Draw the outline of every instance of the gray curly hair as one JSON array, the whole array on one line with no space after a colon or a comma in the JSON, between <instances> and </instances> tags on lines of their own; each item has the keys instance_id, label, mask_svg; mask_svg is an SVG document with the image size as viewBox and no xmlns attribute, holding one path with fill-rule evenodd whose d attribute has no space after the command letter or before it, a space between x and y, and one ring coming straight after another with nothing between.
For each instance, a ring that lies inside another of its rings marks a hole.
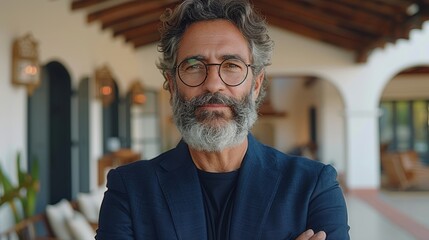
<instances>
[{"instance_id":1,"label":"gray curly hair","mask_svg":"<svg viewBox=\"0 0 429 240\"><path fill-rule=\"evenodd\" d=\"M224 19L229 21L234 24L248 41L249 49L252 54L253 65L255 66L252 70L255 76L264 70L265 66L270 65L271 58L274 43L267 34L267 26L265 20L252 7L247 0L185 0L173 10L167 9L161 17L162 26L160 27L161 39L158 45L158 51L162 53L157 66L165 77L167 75L175 77L175 67L177 63L177 50L181 39L188 26L196 22L201 21L217 19ZM260 91L257 101L257 106L262 101L265 95L265 83ZM164 89L169 90L167 77L163 85Z\"/></svg>"}]
</instances>

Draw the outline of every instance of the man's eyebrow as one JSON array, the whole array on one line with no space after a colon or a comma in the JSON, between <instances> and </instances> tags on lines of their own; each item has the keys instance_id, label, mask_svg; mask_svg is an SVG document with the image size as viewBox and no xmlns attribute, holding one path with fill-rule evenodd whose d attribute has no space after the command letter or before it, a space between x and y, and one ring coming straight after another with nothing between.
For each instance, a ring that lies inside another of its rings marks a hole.
<instances>
[{"instance_id":1,"label":"man's eyebrow","mask_svg":"<svg viewBox=\"0 0 429 240\"><path fill-rule=\"evenodd\" d=\"M244 62L246 61L240 56L235 54L231 54L229 55L223 55L221 59L223 60L232 59L238 59Z\"/></svg>"},{"instance_id":2,"label":"man's eyebrow","mask_svg":"<svg viewBox=\"0 0 429 240\"><path fill-rule=\"evenodd\" d=\"M244 62L246 62L240 55L234 54L225 54L227 55L223 55L219 58L223 61L223 60L234 59L238 59ZM182 62L190 59L194 59L202 61L206 61L207 59L207 58L201 55L191 55L193 56L188 56L182 60L180 61Z\"/></svg>"},{"instance_id":3,"label":"man's eyebrow","mask_svg":"<svg viewBox=\"0 0 429 240\"><path fill-rule=\"evenodd\" d=\"M205 58L204 56L200 55L192 55L194 56L189 56L183 59L182 61L189 60L189 59L204 60Z\"/></svg>"}]
</instances>

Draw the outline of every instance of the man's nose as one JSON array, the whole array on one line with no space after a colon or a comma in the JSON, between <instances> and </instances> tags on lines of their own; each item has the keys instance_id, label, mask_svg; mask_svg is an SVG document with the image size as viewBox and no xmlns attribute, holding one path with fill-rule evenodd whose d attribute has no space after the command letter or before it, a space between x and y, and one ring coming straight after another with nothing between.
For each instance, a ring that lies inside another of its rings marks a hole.
<instances>
[{"instance_id":1,"label":"man's nose","mask_svg":"<svg viewBox=\"0 0 429 240\"><path fill-rule=\"evenodd\" d=\"M220 65L216 64L209 64L211 65L207 65L207 76L206 80L203 85L206 89L208 91L214 93L222 90L225 89L226 85L225 84L222 80L219 74L219 69Z\"/></svg>"}]
</instances>

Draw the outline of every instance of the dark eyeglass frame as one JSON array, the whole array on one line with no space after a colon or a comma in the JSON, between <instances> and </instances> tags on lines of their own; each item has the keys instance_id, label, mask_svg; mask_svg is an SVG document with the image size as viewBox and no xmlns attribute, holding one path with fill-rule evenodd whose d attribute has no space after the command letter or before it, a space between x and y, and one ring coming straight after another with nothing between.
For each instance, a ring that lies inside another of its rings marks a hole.
<instances>
[{"instance_id":1,"label":"dark eyeglass frame","mask_svg":"<svg viewBox=\"0 0 429 240\"><path fill-rule=\"evenodd\" d=\"M220 63L206 63L201 60L202 59L194 58L189 58L182 60L175 68L178 76L182 83L189 87L197 87L203 84L206 80L208 75L209 67L210 66L218 66L218 75L224 84L230 87L235 87L241 85L246 79L248 75L249 71L248 69L249 67L254 68L254 65L250 64L247 64L242 60L238 58L229 58L225 59ZM194 59L204 64L206 70L205 72L206 74L204 80L200 83L196 85L191 85L185 82L180 75L179 71L179 67L185 62L191 60L189 59ZM246 68L246 73L243 79L243 80L236 84L229 84L222 78L221 74L221 70L220 66L225 62L230 60L236 60L242 62Z\"/></svg>"}]
</instances>

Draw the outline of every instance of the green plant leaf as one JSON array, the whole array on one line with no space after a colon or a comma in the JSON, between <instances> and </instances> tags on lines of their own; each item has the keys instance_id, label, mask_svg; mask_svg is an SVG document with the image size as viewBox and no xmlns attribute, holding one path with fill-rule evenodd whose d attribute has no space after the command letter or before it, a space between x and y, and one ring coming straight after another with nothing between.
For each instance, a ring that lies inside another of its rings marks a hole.
<instances>
[{"instance_id":1,"label":"green plant leaf","mask_svg":"<svg viewBox=\"0 0 429 240\"><path fill-rule=\"evenodd\" d=\"M0 164L0 183L2 184L5 195L6 193L6 192L10 191L13 187L13 186L10 180L5 174L5 172L4 172L2 167Z\"/></svg>"},{"instance_id":2,"label":"green plant leaf","mask_svg":"<svg viewBox=\"0 0 429 240\"><path fill-rule=\"evenodd\" d=\"M16 223L20 222L22 219L27 218L31 216L35 213L37 194L39 190L39 168L37 158L33 163L30 169L31 173L21 170L21 160L20 153L18 153L16 158L18 185L14 186L6 174L0 163L0 185L3 189L3 194L0 198L0 206L8 202L12 210ZM18 208L17 204L21 204L21 208Z\"/></svg>"},{"instance_id":3,"label":"green plant leaf","mask_svg":"<svg viewBox=\"0 0 429 240\"><path fill-rule=\"evenodd\" d=\"M31 189L29 189L27 193L27 202L25 210L26 217L28 217L32 216L35 212L36 208L36 203L37 193L35 190Z\"/></svg>"},{"instance_id":4,"label":"green plant leaf","mask_svg":"<svg viewBox=\"0 0 429 240\"><path fill-rule=\"evenodd\" d=\"M19 186L22 186L24 184L25 178L25 171L24 173L21 169L21 156L20 152L18 152L16 158L17 171L18 181Z\"/></svg>"}]
</instances>

